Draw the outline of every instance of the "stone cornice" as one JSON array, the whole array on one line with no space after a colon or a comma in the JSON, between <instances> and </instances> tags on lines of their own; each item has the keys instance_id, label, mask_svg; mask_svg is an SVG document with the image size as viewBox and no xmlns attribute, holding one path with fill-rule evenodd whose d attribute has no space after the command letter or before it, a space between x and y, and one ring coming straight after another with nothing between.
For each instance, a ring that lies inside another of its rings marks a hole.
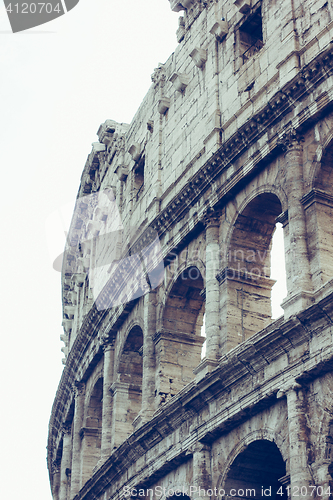
<instances>
[{"instance_id":1,"label":"stone cornice","mask_svg":"<svg viewBox=\"0 0 333 500\"><path fill-rule=\"evenodd\" d=\"M301 202L303 205L305 209L306 209L314 203L318 203L329 206L329 207L333 207L333 196L330 194L324 191L317 189L312 189L311 191L306 194L302 197Z\"/></svg>"},{"instance_id":2,"label":"stone cornice","mask_svg":"<svg viewBox=\"0 0 333 500\"><path fill-rule=\"evenodd\" d=\"M318 375L333 370L333 354L330 339L330 331L333 320L332 293L317 304L310 307L298 316L285 321L280 319L235 348L221 358L217 367L197 383L191 382L155 413L154 417L131 435L111 456L84 486L74 500L90 500L101 494L113 482L120 479L122 474L150 449L179 428L185 420L191 420L210 401L225 395L220 411L193 429L179 447L164 448L159 445L159 454L140 471L134 468L136 477L131 484L131 476L126 484L132 487L142 485L149 486L145 479L150 476L151 480L171 463L183 461L192 454L193 445L197 442L210 443L220 435L264 408L277 402L277 395L281 389L295 383L305 386ZM260 383L254 386L246 382L255 376L279 358L284 359L283 365L278 372L269 369L264 380L260 377ZM321 325L319 332L322 339L326 328L328 333L326 341L318 347L318 351L313 351L312 337L316 335L317 324ZM303 353L287 358L285 354L302 344L308 344L309 348ZM227 398L236 383L239 389L244 387L237 400ZM244 383L239 385L240 379Z\"/></svg>"}]
</instances>

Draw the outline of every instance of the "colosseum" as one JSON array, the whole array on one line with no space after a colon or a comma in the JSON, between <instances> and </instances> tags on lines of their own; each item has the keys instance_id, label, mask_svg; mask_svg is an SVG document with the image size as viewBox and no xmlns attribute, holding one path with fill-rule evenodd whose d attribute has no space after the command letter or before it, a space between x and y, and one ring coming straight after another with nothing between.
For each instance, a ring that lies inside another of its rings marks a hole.
<instances>
[{"instance_id":1,"label":"colosseum","mask_svg":"<svg viewBox=\"0 0 333 500\"><path fill-rule=\"evenodd\" d=\"M179 14L176 51L153 71L152 84L131 123L118 123L108 118L102 125L85 164L62 262L64 368L56 395L49 424L48 464L53 500L180 500L303 499L329 500L333 486L333 326L333 5L331 0L169 0L171 9ZM271 305L271 239L278 223L283 227L284 252L287 292L282 304L283 316L272 320Z\"/></svg>"}]
</instances>

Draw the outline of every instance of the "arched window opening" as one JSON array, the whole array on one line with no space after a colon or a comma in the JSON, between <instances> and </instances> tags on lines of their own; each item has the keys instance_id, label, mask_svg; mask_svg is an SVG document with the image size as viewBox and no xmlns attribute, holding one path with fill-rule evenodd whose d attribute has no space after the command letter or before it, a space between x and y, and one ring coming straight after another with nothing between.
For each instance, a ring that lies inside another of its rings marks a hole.
<instances>
[{"instance_id":1,"label":"arched window opening","mask_svg":"<svg viewBox=\"0 0 333 500\"><path fill-rule=\"evenodd\" d=\"M165 403L194 378L193 369L200 363L202 346L205 340L201 333L205 311L204 284L200 270L195 266L190 266L180 274L171 289L165 304L162 321L163 329L158 334L155 339L157 366L156 394L159 399L159 404Z\"/></svg>"},{"instance_id":2,"label":"arched window opening","mask_svg":"<svg viewBox=\"0 0 333 500\"><path fill-rule=\"evenodd\" d=\"M182 272L174 284L167 299L164 311L163 320L163 325L164 329L173 332L185 333L195 335L200 335L203 322L203 316L205 311L204 304L204 298L202 292L204 285L203 279L199 270L196 266L191 266Z\"/></svg>"},{"instance_id":3,"label":"arched window opening","mask_svg":"<svg viewBox=\"0 0 333 500\"><path fill-rule=\"evenodd\" d=\"M227 267L223 272L220 284L221 288L221 316L226 318L225 324L221 327L225 329L223 352L227 352L232 348L267 326L272 319L271 291L275 282L271 279L271 258L272 238L276 228L276 218L282 213L282 206L277 196L271 193L265 193L259 195L251 201L239 215L235 221L228 251L228 258Z\"/></svg>"},{"instance_id":4,"label":"arched window opening","mask_svg":"<svg viewBox=\"0 0 333 500\"><path fill-rule=\"evenodd\" d=\"M307 246L309 257L310 267L314 289L318 289L333 278L333 255L332 251L333 241L333 234L331 222L333 215L333 146L331 145L324 153L318 166L313 182L313 189L304 196L302 201L305 212L307 227L312 229L307 234Z\"/></svg>"},{"instance_id":5,"label":"arched window opening","mask_svg":"<svg viewBox=\"0 0 333 500\"><path fill-rule=\"evenodd\" d=\"M134 326L131 330L127 338L122 352L119 361L117 380L112 389L113 395L114 440L114 447L116 447L128 437L134 430L133 424L141 409L142 399L142 386L143 364L142 360L143 338L143 334L142 329L138 326Z\"/></svg>"},{"instance_id":6,"label":"arched window opening","mask_svg":"<svg viewBox=\"0 0 333 500\"><path fill-rule=\"evenodd\" d=\"M203 317L203 324L201 328L201 336L206 338L205 323L206 318L206 314L204 314ZM206 340L205 340L202 346L201 355L201 359L203 359L206 355Z\"/></svg>"},{"instance_id":7,"label":"arched window opening","mask_svg":"<svg viewBox=\"0 0 333 500\"><path fill-rule=\"evenodd\" d=\"M102 412L103 386L103 380L101 377L96 383L91 394L88 406L86 411L85 426L81 429L82 441L82 477L83 483L90 478L94 468L100 459L101 453Z\"/></svg>"},{"instance_id":8,"label":"arched window opening","mask_svg":"<svg viewBox=\"0 0 333 500\"><path fill-rule=\"evenodd\" d=\"M272 319L275 319L283 315L283 310L281 306L282 301L287 295L286 276L285 257L285 253L282 224L278 223L277 222L275 231L272 238L271 261L271 278L276 281L272 288L271 302L272 306Z\"/></svg>"},{"instance_id":9,"label":"arched window opening","mask_svg":"<svg viewBox=\"0 0 333 500\"><path fill-rule=\"evenodd\" d=\"M223 488L225 492L225 500L232 497L238 499L250 498L253 500L259 500L268 497L274 500L287 500L287 492L285 487L286 479L286 467L281 454L276 444L267 440L258 440L249 444L246 449L237 456L230 468Z\"/></svg>"}]
</instances>

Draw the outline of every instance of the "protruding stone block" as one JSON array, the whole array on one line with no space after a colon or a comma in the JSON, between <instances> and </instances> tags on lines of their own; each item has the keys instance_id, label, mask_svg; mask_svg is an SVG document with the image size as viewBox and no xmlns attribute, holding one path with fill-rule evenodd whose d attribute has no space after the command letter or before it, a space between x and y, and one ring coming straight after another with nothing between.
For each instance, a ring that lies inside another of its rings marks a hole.
<instances>
[{"instance_id":1,"label":"protruding stone block","mask_svg":"<svg viewBox=\"0 0 333 500\"><path fill-rule=\"evenodd\" d=\"M158 110L160 114L165 114L169 108L170 106L170 98L164 97L160 99L158 103Z\"/></svg>"},{"instance_id":2,"label":"protruding stone block","mask_svg":"<svg viewBox=\"0 0 333 500\"><path fill-rule=\"evenodd\" d=\"M202 68L207 60L207 50L199 48L194 48L190 54L190 56L197 67Z\"/></svg>"},{"instance_id":3,"label":"protruding stone block","mask_svg":"<svg viewBox=\"0 0 333 500\"><path fill-rule=\"evenodd\" d=\"M141 146L139 143L135 142L134 144L133 142L128 151L132 158L135 162L139 159L141 152Z\"/></svg>"},{"instance_id":4,"label":"protruding stone block","mask_svg":"<svg viewBox=\"0 0 333 500\"><path fill-rule=\"evenodd\" d=\"M115 173L117 174L119 180L121 181L125 181L128 175L128 167L124 165L118 165L114 172Z\"/></svg>"},{"instance_id":5,"label":"protruding stone block","mask_svg":"<svg viewBox=\"0 0 333 500\"><path fill-rule=\"evenodd\" d=\"M226 36L228 32L228 23L225 21L220 20L222 21L216 21L213 25L209 31L211 34L215 36L218 41L222 41Z\"/></svg>"},{"instance_id":6,"label":"protruding stone block","mask_svg":"<svg viewBox=\"0 0 333 500\"><path fill-rule=\"evenodd\" d=\"M95 153L102 152L106 150L106 145L99 142L93 142L92 145L93 149L91 150Z\"/></svg>"},{"instance_id":7,"label":"protruding stone block","mask_svg":"<svg viewBox=\"0 0 333 500\"><path fill-rule=\"evenodd\" d=\"M251 0L235 0L234 3L235 6L238 7L240 13L245 14L249 12L251 8Z\"/></svg>"},{"instance_id":8,"label":"protruding stone block","mask_svg":"<svg viewBox=\"0 0 333 500\"><path fill-rule=\"evenodd\" d=\"M170 80L174 86L176 90L177 91L182 92L185 90L189 83L189 77L187 74L183 73L179 73L175 72L171 77Z\"/></svg>"},{"instance_id":9,"label":"protruding stone block","mask_svg":"<svg viewBox=\"0 0 333 500\"><path fill-rule=\"evenodd\" d=\"M175 12L180 12L178 11L184 10L182 3L177 0L169 0L170 4L171 10Z\"/></svg>"}]
</instances>

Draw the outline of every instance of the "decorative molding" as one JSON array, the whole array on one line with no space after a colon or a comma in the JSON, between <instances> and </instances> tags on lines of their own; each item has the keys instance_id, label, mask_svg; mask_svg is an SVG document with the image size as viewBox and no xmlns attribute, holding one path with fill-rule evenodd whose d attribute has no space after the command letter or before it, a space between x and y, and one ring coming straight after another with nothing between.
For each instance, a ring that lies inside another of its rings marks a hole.
<instances>
[{"instance_id":1,"label":"decorative molding","mask_svg":"<svg viewBox=\"0 0 333 500\"><path fill-rule=\"evenodd\" d=\"M220 225L220 220L222 213L220 210L217 210L213 208L209 207L207 209L202 216L201 220L202 222L205 226L206 230L210 227L219 227Z\"/></svg>"},{"instance_id":2,"label":"decorative molding","mask_svg":"<svg viewBox=\"0 0 333 500\"><path fill-rule=\"evenodd\" d=\"M64 435L70 435L72 431L72 422L67 422L62 425L62 431Z\"/></svg>"},{"instance_id":3,"label":"decorative molding","mask_svg":"<svg viewBox=\"0 0 333 500\"><path fill-rule=\"evenodd\" d=\"M166 80L165 65L160 63L156 69L155 67L153 74L151 75L151 79L154 84L154 88L156 89L160 89L164 87Z\"/></svg>"},{"instance_id":4,"label":"decorative molding","mask_svg":"<svg viewBox=\"0 0 333 500\"><path fill-rule=\"evenodd\" d=\"M243 268L235 269L230 267L226 267L218 272L216 278L221 286L227 280L240 282L245 283L249 283L260 286L261 289L267 288L266 289L270 290L276 282L276 280L260 275L253 273L249 270L243 271Z\"/></svg>"},{"instance_id":5,"label":"decorative molding","mask_svg":"<svg viewBox=\"0 0 333 500\"><path fill-rule=\"evenodd\" d=\"M80 398L78 397L84 396L85 392L85 383L81 381L75 381L74 386L74 395L75 399Z\"/></svg>"},{"instance_id":6,"label":"decorative molding","mask_svg":"<svg viewBox=\"0 0 333 500\"><path fill-rule=\"evenodd\" d=\"M178 20L178 24L179 26L176 32L177 42L180 43L184 38L186 30L185 29L185 24L184 17L182 16L180 16Z\"/></svg>"},{"instance_id":7,"label":"decorative molding","mask_svg":"<svg viewBox=\"0 0 333 500\"><path fill-rule=\"evenodd\" d=\"M171 342L176 342L184 344L189 344L193 345L194 344L201 345L205 342L206 338L201 336L192 334L184 333L177 331L171 332L173 331L164 330L157 332L153 335L153 340L156 346L161 340L165 340Z\"/></svg>"},{"instance_id":8,"label":"decorative molding","mask_svg":"<svg viewBox=\"0 0 333 500\"><path fill-rule=\"evenodd\" d=\"M311 191L306 194L302 197L301 202L306 210L308 208L314 203L317 203L328 206L332 208L333 208L333 196L330 194L324 191L317 189L312 189Z\"/></svg>"},{"instance_id":9,"label":"decorative molding","mask_svg":"<svg viewBox=\"0 0 333 500\"><path fill-rule=\"evenodd\" d=\"M289 221L288 214L288 210L286 210L276 217L276 219L275 219L277 223L281 223L283 226L284 228Z\"/></svg>"},{"instance_id":10,"label":"decorative molding","mask_svg":"<svg viewBox=\"0 0 333 500\"><path fill-rule=\"evenodd\" d=\"M298 131L293 128L291 128L282 133L277 142L278 145L282 147L282 149L286 152L291 151L297 149L302 149L302 144L304 141L304 136L300 135Z\"/></svg>"}]
</instances>

